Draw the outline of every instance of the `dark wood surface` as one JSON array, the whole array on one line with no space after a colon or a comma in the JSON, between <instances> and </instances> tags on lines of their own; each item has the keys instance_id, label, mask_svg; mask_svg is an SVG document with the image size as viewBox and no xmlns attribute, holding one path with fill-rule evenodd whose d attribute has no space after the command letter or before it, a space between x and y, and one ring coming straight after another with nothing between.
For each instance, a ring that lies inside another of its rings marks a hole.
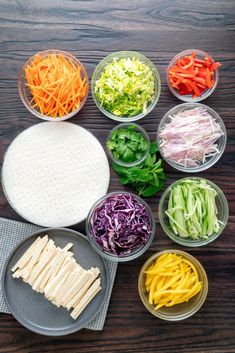
<instances>
[{"instance_id":1,"label":"dark wood surface","mask_svg":"<svg viewBox=\"0 0 235 353\"><path fill-rule=\"evenodd\" d=\"M72 53L82 61L87 69L90 77L97 63L108 54L118 50L134 50L142 52L158 66L162 81L162 91L158 105L148 117L139 122L148 131L151 139L155 138L158 124L162 116L172 107L180 102L169 93L166 82L166 68L171 58L178 52L192 47L208 51L213 57L222 62L218 87L210 98L204 102L216 110L224 120L228 134L228 143L224 154L219 162L213 167L200 175L217 183L223 190L229 203L230 213L228 225L222 235L214 242L206 247L191 249L186 249L171 242L163 233L158 221L157 211L160 194L148 200L157 218L157 230L155 239L150 249L139 259L119 266L105 325L103 332L93 332L85 329L72 335L59 338L44 337L31 333L19 324L11 315L0 314L0 352L18 353L51 352L71 353L116 352L205 353L224 353L235 352L235 178L234 174L235 130L235 6L234 0L196 1L150 0L140 1L132 0L126 1L96 0L98 1L54 0L27 1L19 0L0 0L0 72L0 159L1 165L5 150L14 137L27 127L41 122L27 111L20 100L17 87L17 78L20 67L35 52L51 48L63 49ZM199 312L191 318L177 323L168 323L155 318L146 311L139 298L137 288L137 280L140 269L145 260L156 251L171 248L181 248L196 256L206 269L209 281L209 292L206 302ZM109 130L116 124L99 112L89 94L87 102L81 113L70 121L86 127L96 135L103 145ZM21 220L8 204L1 189L0 194L0 216L17 220ZM169 184L185 175L165 165ZM122 189L114 172L112 171L110 190L118 190Z\"/></svg>"}]
</instances>

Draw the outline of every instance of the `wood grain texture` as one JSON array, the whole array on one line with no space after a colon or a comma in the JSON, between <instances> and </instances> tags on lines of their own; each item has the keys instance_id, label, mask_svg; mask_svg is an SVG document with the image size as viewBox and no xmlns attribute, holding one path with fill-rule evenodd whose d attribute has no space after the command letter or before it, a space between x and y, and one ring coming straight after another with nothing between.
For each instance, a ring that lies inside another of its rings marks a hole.
<instances>
[{"instance_id":1,"label":"wood grain texture","mask_svg":"<svg viewBox=\"0 0 235 353\"><path fill-rule=\"evenodd\" d=\"M0 0L0 163L2 163L5 150L14 137L26 128L41 121L29 114L21 102L18 93L17 78L20 67L35 52L46 49L55 48L70 51L84 63L90 78L97 63L108 54L114 51L126 49L140 51L150 58L158 67L162 81L162 92L157 107L140 123L149 133L151 139L155 138L159 121L168 110L180 102L169 93L166 81L166 68L172 57L179 51L193 47L207 51L218 60L222 62L218 87L210 98L204 102L217 111L223 119L228 133L228 142L224 155L216 165L200 175L217 183L223 190L228 200L230 209L229 222L223 234L212 244L203 248L187 249L172 243L163 233L158 221L157 207L161 193L149 200L157 221L157 233L152 246L140 259L119 266L115 284L104 330L100 332L85 330L58 339L36 335L23 328L11 315L0 315L0 353L19 353L86 353L101 352L110 353L129 352L194 353L226 353L235 352L235 181L234 173L235 127L235 2L231 0L190 0L186 1L158 0L133 1L115 0L90 0L84 1L68 0L52 1ZM137 284L138 274L144 261L156 251L169 248L180 248L188 251L199 259L207 271L209 282L209 293L205 304L197 314L183 322L173 323L164 322L153 317L145 310L138 296ZM81 113L69 121L82 125L93 132L104 146L108 131L116 124L97 111L90 94L87 102ZM0 188L0 216L18 220L22 219L10 208ZM185 175L165 165L168 176L167 185ZM122 190L118 179L112 170L110 190ZM83 230L83 226L79 226L75 229Z\"/></svg>"}]
</instances>

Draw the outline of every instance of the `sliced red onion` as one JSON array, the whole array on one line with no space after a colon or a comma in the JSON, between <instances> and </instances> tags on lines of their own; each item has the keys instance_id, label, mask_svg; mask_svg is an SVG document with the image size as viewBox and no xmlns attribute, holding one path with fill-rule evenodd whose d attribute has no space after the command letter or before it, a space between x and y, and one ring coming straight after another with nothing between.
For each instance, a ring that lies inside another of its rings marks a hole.
<instances>
[{"instance_id":1,"label":"sliced red onion","mask_svg":"<svg viewBox=\"0 0 235 353\"><path fill-rule=\"evenodd\" d=\"M212 157L219 153L218 146L216 142L223 134L220 126L204 107L199 107L179 112L173 116L170 116L171 121L163 127L159 135L161 139L160 144L164 157L170 161L185 167L196 167L205 162L207 158Z\"/></svg>"}]
</instances>

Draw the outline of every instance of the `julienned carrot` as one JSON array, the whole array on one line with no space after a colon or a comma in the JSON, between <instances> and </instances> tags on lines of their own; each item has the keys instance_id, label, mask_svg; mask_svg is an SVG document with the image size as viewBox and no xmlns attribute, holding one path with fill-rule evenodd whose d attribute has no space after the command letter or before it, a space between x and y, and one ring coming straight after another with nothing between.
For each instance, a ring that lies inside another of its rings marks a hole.
<instances>
[{"instance_id":1,"label":"julienned carrot","mask_svg":"<svg viewBox=\"0 0 235 353\"><path fill-rule=\"evenodd\" d=\"M32 98L30 102L31 106L39 110L41 114L53 117L61 117L70 113L79 108L84 97L86 96L88 88L88 83L86 78L82 73L80 67L75 65L70 59L61 54L50 54L46 57L36 55L31 63L25 68L25 72L27 83L32 95Z\"/></svg>"},{"instance_id":2,"label":"julienned carrot","mask_svg":"<svg viewBox=\"0 0 235 353\"><path fill-rule=\"evenodd\" d=\"M214 63L210 57L206 57L202 59L197 58L194 52L192 54L178 59L174 65L170 67L168 73L169 77L169 81L172 88L178 90L180 95L190 95L194 98L201 96L204 91L213 87L214 83L214 74L215 70L221 66L221 63L217 62Z\"/></svg>"}]
</instances>

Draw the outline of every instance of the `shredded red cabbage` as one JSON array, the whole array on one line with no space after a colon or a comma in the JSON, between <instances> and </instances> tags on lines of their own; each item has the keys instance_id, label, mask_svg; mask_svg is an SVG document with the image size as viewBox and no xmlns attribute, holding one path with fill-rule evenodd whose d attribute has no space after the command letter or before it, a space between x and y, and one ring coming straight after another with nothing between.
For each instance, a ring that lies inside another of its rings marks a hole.
<instances>
[{"instance_id":1,"label":"shredded red cabbage","mask_svg":"<svg viewBox=\"0 0 235 353\"><path fill-rule=\"evenodd\" d=\"M149 213L145 205L142 203L130 193L121 193L119 194L114 194L109 196L96 207L90 219L91 233L97 243L102 247L104 251L111 253L118 256L124 256L128 254L136 248L147 243L150 236L152 227Z\"/></svg>"}]
</instances>

